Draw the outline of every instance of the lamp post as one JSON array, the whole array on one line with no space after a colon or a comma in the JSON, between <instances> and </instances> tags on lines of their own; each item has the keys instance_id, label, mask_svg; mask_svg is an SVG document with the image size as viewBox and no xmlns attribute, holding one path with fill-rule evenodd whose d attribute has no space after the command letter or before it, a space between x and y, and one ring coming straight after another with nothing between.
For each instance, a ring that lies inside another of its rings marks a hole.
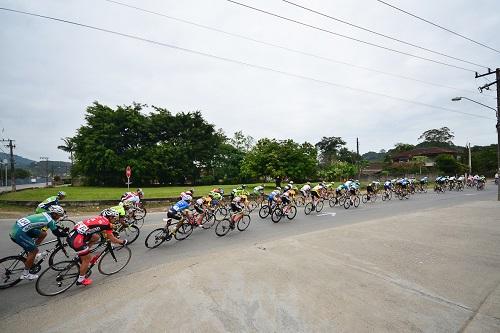
<instances>
[{"instance_id":1,"label":"lamp post","mask_svg":"<svg viewBox=\"0 0 500 333\"><path fill-rule=\"evenodd\" d=\"M452 98L452 101L459 101L463 99L465 99L474 103L475 103L492 110L495 111L497 119L496 125L497 133L497 174L500 174L500 117L499 113L500 109L500 100L497 101L498 104L497 109L471 99L466 97L460 96L461 97L456 97ZM500 201L500 180L498 183L497 200Z\"/></svg>"}]
</instances>

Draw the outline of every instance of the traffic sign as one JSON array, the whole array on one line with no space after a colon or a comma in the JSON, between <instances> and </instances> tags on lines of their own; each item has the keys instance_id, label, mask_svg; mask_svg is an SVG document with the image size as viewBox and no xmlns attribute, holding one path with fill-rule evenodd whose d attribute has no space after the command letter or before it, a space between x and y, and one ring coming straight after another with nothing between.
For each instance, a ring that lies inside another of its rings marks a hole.
<instances>
[{"instance_id":1,"label":"traffic sign","mask_svg":"<svg viewBox=\"0 0 500 333\"><path fill-rule=\"evenodd\" d=\"M129 166L127 166L126 170L126 174L127 178L130 178L131 176L131 167Z\"/></svg>"}]
</instances>

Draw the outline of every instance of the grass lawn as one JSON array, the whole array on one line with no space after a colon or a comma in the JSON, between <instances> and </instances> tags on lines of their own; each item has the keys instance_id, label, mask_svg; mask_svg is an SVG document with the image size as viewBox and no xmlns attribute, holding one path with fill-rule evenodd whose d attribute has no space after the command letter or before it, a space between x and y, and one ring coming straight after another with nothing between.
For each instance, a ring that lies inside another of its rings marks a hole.
<instances>
[{"instance_id":1,"label":"grass lawn","mask_svg":"<svg viewBox=\"0 0 500 333\"><path fill-rule=\"evenodd\" d=\"M76 187L66 186L68 187L41 188L17 191L18 192L0 194L0 202L4 200L37 201L44 201L47 197L55 195L60 191L65 191L67 195L65 200L72 201L99 200L111 200L115 199L118 201L123 193L127 191L127 188L109 187L85 187L87 186ZM192 187L189 186L174 186L170 187L146 187L142 188L145 194L145 198L169 198L178 196L182 192ZM216 186L208 185L206 186L194 186L194 196L198 197L206 194ZM221 185L227 195L228 193L239 185ZM266 183L266 193L274 189L274 183ZM247 184L247 190L252 193L253 187L260 184ZM135 191L136 188L131 188L131 191Z\"/></svg>"}]
</instances>

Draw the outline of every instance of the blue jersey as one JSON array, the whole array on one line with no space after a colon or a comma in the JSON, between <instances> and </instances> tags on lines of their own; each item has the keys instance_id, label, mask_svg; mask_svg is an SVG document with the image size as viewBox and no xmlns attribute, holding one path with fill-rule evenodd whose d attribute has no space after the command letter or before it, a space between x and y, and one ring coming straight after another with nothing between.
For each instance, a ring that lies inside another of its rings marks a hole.
<instances>
[{"instance_id":1,"label":"blue jersey","mask_svg":"<svg viewBox=\"0 0 500 333\"><path fill-rule=\"evenodd\" d=\"M181 200L178 202L173 206L172 205L172 210L176 211L177 212L181 212L189 207L189 203L183 200Z\"/></svg>"}]
</instances>

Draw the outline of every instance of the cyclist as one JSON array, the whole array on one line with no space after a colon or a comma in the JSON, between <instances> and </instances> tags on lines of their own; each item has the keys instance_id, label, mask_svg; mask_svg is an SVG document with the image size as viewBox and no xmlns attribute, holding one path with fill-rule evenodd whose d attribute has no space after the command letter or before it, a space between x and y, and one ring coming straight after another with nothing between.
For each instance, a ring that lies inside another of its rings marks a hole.
<instances>
[{"instance_id":1,"label":"cyclist","mask_svg":"<svg viewBox=\"0 0 500 333\"><path fill-rule=\"evenodd\" d=\"M281 194L281 187L276 187L276 189L271 192L268 196L268 203L269 207L272 207L274 202L278 200Z\"/></svg>"},{"instance_id":2,"label":"cyclist","mask_svg":"<svg viewBox=\"0 0 500 333\"><path fill-rule=\"evenodd\" d=\"M310 182L308 182L300 188L300 191L305 198L308 197L309 194L311 190Z\"/></svg>"},{"instance_id":3,"label":"cyclist","mask_svg":"<svg viewBox=\"0 0 500 333\"><path fill-rule=\"evenodd\" d=\"M312 188L310 193L311 193L313 209L315 209L316 203L320 198L321 197L320 193L322 192L325 187L323 182L320 183Z\"/></svg>"},{"instance_id":4,"label":"cyclist","mask_svg":"<svg viewBox=\"0 0 500 333\"><path fill-rule=\"evenodd\" d=\"M220 191L216 191L212 190L213 191L210 191L208 195L210 196L212 200L211 199L210 207L216 207L223 198L222 193L221 195Z\"/></svg>"},{"instance_id":5,"label":"cyclist","mask_svg":"<svg viewBox=\"0 0 500 333\"><path fill-rule=\"evenodd\" d=\"M199 213L200 214L198 220L196 221L198 226L202 225L203 218L203 214L206 208L210 207L212 201L212 197L207 195L196 200L193 206L194 206L195 211Z\"/></svg>"},{"instance_id":6,"label":"cyclist","mask_svg":"<svg viewBox=\"0 0 500 333\"><path fill-rule=\"evenodd\" d=\"M367 199L370 200L372 194L373 195L375 192L374 186L374 182L375 181L371 182L367 185Z\"/></svg>"},{"instance_id":7,"label":"cyclist","mask_svg":"<svg viewBox=\"0 0 500 333\"><path fill-rule=\"evenodd\" d=\"M261 185L254 187L253 192L257 197L264 196L264 188L265 190L264 184L261 184Z\"/></svg>"},{"instance_id":8,"label":"cyclist","mask_svg":"<svg viewBox=\"0 0 500 333\"><path fill-rule=\"evenodd\" d=\"M231 202L231 210L234 214L231 216L231 220L233 223L237 223L241 218L243 215L244 203L244 199L238 196L235 196ZM231 228L234 228L234 225L232 225Z\"/></svg>"},{"instance_id":9,"label":"cyclist","mask_svg":"<svg viewBox=\"0 0 500 333\"><path fill-rule=\"evenodd\" d=\"M73 230L69 234L67 240L69 246L76 251L81 261L79 276L77 280L77 285L90 285L94 281L86 276L91 259L90 254L90 246L96 243L100 240L99 234L101 234L113 243L123 245L127 245L127 240L121 240L115 237L113 233L113 223L115 223L119 217L119 213L115 210L111 209L104 209L99 216L84 220L76 224ZM98 258L96 255L94 258Z\"/></svg>"},{"instance_id":10,"label":"cyclist","mask_svg":"<svg viewBox=\"0 0 500 333\"><path fill-rule=\"evenodd\" d=\"M35 210L35 214L43 213L44 212L48 212L48 208L53 205L61 206L60 205L59 200L63 200L66 196L66 193L63 191L59 191L56 196L52 196L46 199L38 205L36 209Z\"/></svg>"},{"instance_id":11,"label":"cyclist","mask_svg":"<svg viewBox=\"0 0 500 333\"><path fill-rule=\"evenodd\" d=\"M25 264L25 268L20 278L23 279L32 280L38 278L38 275L29 273L38 252L37 244L38 245L43 241L47 234L42 228L47 227L51 230L54 235L58 237L66 237L67 233L58 229L56 224L57 220L64 216L64 209L58 205L50 205L47 212L27 216L16 221L13 226L9 235L10 235L11 240L23 248L27 253Z\"/></svg>"},{"instance_id":12,"label":"cyclist","mask_svg":"<svg viewBox=\"0 0 500 333\"><path fill-rule=\"evenodd\" d=\"M170 236L183 224L183 220L182 216L187 214L189 210L188 209L190 205L192 198L192 196L185 193L184 194L180 201L179 201L168 210L167 215L168 218L174 219L179 221L176 226L173 232L168 236Z\"/></svg>"},{"instance_id":13,"label":"cyclist","mask_svg":"<svg viewBox=\"0 0 500 333\"><path fill-rule=\"evenodd\" d=\"M121 198L121 202L129 201L135 205L139 204L144 195L143 189L139 188L135 191L137 192L127 192L123 194Z\"/></svg>"},{"instance_id":14,"label":"cyclist","mask_svg":"<svg viewBox=\"0 0 500 333\"><path fill-rule=\"evenodd\" d=\"M232 201L236 196L240 196L243 195L247 196L250 194L245 190L247 185L243 184L242 185L232 190L230 196ZM244 201L246 201L246 196L245 199Z\"/></svg>"}]
</instances>

